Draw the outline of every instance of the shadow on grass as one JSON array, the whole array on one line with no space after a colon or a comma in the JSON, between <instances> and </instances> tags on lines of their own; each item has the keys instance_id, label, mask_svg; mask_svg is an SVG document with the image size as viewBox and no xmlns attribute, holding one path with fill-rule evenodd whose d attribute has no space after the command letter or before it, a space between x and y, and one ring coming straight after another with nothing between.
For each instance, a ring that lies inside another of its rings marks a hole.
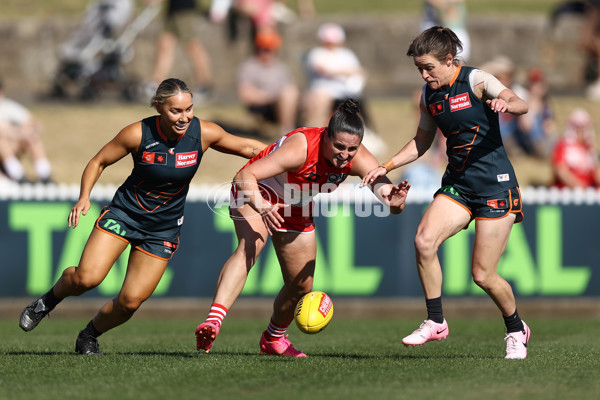
<instances>
[{"instance_id":1,"label":"shadow on grass","mask_svg":"<svg viewBox=\"0 0 600 400\"><path fill-rule=\"evenodd\" d=\"M338 359L361 360L396 360L400 361L415 360L455 360L460 359L471 360L497 360L499 357L470 354L388 354L381 355L365 354L331 353L323 353L321 354L308 354L308 358L325 358ZM290 357L283 357L271 355L262 355L257 352L248 352L220 351L207 354L199 351L191 351L187 352L181 351L111 351L105 352L105 356L144 356L153 357L157 356L183 358L210 357L226 356L227 357L259 357L264 361L289 362L296 358ZM1 355L10 356L63 356L67 355L78 356L82 355L69 351L9 351L7 352L0 352Z\"/></svg>"},{"instance_id":2,"label":"shadow on grass","mask_svg":"<svg viewBox=\"0 0 600 400\"><path fill-rule=\"evenodd\" d=\"M371 354L360 354L338 353L323 353L321 354L308 354L308 358L331 358L355 360L396 360L400 361L407 360L455 360L459 359L472 360L483 360L481 359L490 360L500 359L499 357L489 356L484 356L473 354L425 354L421 355L417 354L383 354L379 355ZM274 357L272 358L289 359L286 357Z\"/></svg>"},{"instance_id":3,"label":"shadow on grass","mask_svg":"<svg viewBox=\"0 0 600 400\"><path fill-rule=\"evenodd\" d=\"M135 352L131 351L125 352L114 351L104 352L104 356L159 356L183 358L191 358L196 356L196 353L186 352L176 352L154 351L145 351ZM67 355L78 356L85 356L72 351L9 351L7 352L0 352L0 355L11 356L63 356ZM88 356L92 358L96 356Z\"/></svg>"},{"instance_id":4,"label":"shadow on grass","mask_svg":"<svg viewBox=\"0 0 600 400\"><path fill-rule=\"evenodd\" d=\"M191 358L196 356L195 353L189 352L184 352L178 351L174 352L156 351L140 351L136 352L130 351L128 352L119 352L105 353L108 355L112 354L116 355L125 356L162 356L182 358Z\"/></svg>"},{"instance_id":5,"label":"shadow on grass","mask_svg":"<svg viewBox=\"0 0 600 400\"><path fill-rule=\"evenodd\" d=\"M31 355L38 356L58 356L58 355L62 356L72 354L76 354L75 352L59 351L9 351L5 352L1 352L0 354L8 356L33 356Z\"/></svg>"},{"instance_id":6,"label":"shadow on grass","mask_svg":"<svg viewBox=\"0 0 600 400\"><path fill-rule=\"evenodd\" d=\"M492 356L483 356L475 354L387 354L378 355L372 354L331 353L322 353L312 354L308 353L308 358L325 358L338 359L361 360L413 360L451 360L460 359L495 360L500 358ZM295 359L292 357L284 357L269 355L262 355L258 353L244 352L239 352L220 351L208 354L200 353L201 356L211 357L212 356L259 356L265 360L270 361L289 361Z\"/></svg>"},{"instance_id":7,"label":"shadow on grass","mask_svg":"<svg viewBox=\"0 0 600 400\"><path fill-rule=\"evenodd\" d=\"M429 359L450 360L460 359L471 360L497 360L503 357L488 356L484 356L473 354L456 354L422 355L408 354L410 355L397 355L392 357L401 360L425 360Z\"/></svg>"}]
</instances>

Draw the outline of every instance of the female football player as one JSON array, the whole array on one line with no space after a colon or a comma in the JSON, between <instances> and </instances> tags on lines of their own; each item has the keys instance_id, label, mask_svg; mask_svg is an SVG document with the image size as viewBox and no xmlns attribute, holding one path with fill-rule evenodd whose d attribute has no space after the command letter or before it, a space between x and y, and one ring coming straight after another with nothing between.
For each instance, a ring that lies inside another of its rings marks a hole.
<instances>
[{"instance_id":1,"label":"female football player","mask_svg":"<svg viewBox=\"0 0 600 400\"><path fill-rule=\"evenodd\" d=\"M216 124L194 117L192 95L187 85L181 80L170 78L160 84L151 102L158 114L126 126L92 158L83 172L79 199L69 214L68 225L74 228L78 225L80 214L86 215L90 207L90 192L104 169L131 153L134 163L132 173L118 189L111 203L103 209L87 242L78 266L65 269L55 286L24 309L20 318L20 327L29 332L61 301L68 296L77 296L98 286L104 279L117 259L130 244L131 248L125 280L118 296L104 305L97 314L79 334L76 341L76 352L88 355L102 355L97 339L101 334L127 321L156 288L171 258L179 245L179 235L184 217L184 205L190 182L199 167L202 156L209 148L247 158L257 155L266 146L256 140L237 137L229 134Z\"/></svg>"},{"instance_id":2,"label":"female football player","mask_svg":"<svg viewBox=\"0 0 600 400\"><path fill-rule=\"evenodd\" d=\"M475 219L475 234L471 270L474 282L490 296L502 313L506 327L506 359L521 359L526 358L530 329L519 317L512 288L497 272L498 262L506 247L513 224L523 219L520 191L515 173L504 149L499 130L498 113L505 112L518 115L528 112L528 104L489 73L459 64L456 55L462 44L452 30L438 25L421 33L410 45L407 55L411 57L425 83L420 101L420 121L415 137L389 160L371 171L363 178L363 185L385 176L389 171L414 161L429 149L439 128L447 139L448 164L442 180L442 187L435 193L433 201L422 217L415 239L417 266L425 297L428 316L418 329L402 340L405 345L421 345L431 340L441 340L448 336L449 328L442 311L442 272L437 253L442 242L464 229Z\"/></svg>"},{"instance_id":3,"label":"female football player","mask_svg":"<svg viewBox=\"0 0 600 400\"><path fill-rule=\"evenodd\" d=\"M376 159L361 143L364 132L364 123L359 114L359 104L350 98L344 102L332 116L327 127L319 128L299 128L285 135L248 162L234 178L230 211L239 241L237 249L224 265L219 276L213 302L207 320L196 328L197 349L209 352L218 333L224 317L243 289L248 274L270 235L281 267L284 285L275 299L270 323L261 336L259 343L261 353L295 357L307 357L304 353L295 349L285 334L287 329L294 317L294 308L301 297L312 290L317 246L312 211L314 196L321 192L332 192L349 175L363 176L377 165ZM399 213L403 210L409 187L407 180L395 186L383 176L373 180L370 186L373 191L390 209L392 213Z\"/></svg>"}]
</instances>

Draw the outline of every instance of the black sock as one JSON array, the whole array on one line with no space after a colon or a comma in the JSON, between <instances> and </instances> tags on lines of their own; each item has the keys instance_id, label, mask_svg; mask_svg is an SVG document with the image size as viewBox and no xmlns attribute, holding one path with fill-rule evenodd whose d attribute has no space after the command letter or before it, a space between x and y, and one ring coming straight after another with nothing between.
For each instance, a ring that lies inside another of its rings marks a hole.
<instances>
[{"instance_id":1,"label":"black sock","mask_svg":"<svg viewBox=\"0 0 600 400\"><path fill-rule=\"evenodd\" d=\"M433 299L426 299L426 304L428 316L427 320L428 319L440 324L444 321L442 306L442 302L441 297L438 297Z\"/></svg>"},{"instance_id":2,"label":"black sock","mask_svg":"<svg viewBox=\"0 0 600 400\"><path fill-rule=\"evenodd\" d=\"M53 288L51 288L48 292L41 296L42 299L45 305L51 310L55 308L63 299L62 298L58 298L53 292Z\"/></svg>"},{"instance_id":3,"label":"black sock","mask_svg":"<svg viewBox=\"0 0 600 400\"><path fill-rule=\"evenodd\" d=\"M518 332L524 331L524 327L521 319L518 314L517 310L516 309L513 315L507 317L503 315L504 321L507 329L507 333Z\"/></svg>"},{"instance_id":4,"label":"black sock","mask_svg":"<svg viewBox=\"0 0 600 400\"><path fill-rule=\"evenodd\" d=\"M95 338L99 337L102 333L103 332L100 332L95 328L93 324L93 320L90 320L85 329L84 330L88 333Z\"/></svg>"}]
</instances>

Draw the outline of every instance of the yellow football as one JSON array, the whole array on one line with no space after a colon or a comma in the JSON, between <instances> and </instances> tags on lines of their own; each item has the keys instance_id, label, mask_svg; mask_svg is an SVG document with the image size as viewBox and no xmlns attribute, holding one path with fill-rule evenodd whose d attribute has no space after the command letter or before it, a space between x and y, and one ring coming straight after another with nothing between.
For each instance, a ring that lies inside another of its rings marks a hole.
<instances>
[{"instance_id":1,"label":"yellow football","mask_svg":"<svg viewBox=\"0 0 600 400\"><path fill-rule=\"evenodd\" d=\"M325 328L329 323L333 315L333 304L331 298L323 292L319 291L312 291L302 297L295 307L295 321L299 329L303 332L309 334L314 334L319 332Z\"/></svg>"}]
</instances>

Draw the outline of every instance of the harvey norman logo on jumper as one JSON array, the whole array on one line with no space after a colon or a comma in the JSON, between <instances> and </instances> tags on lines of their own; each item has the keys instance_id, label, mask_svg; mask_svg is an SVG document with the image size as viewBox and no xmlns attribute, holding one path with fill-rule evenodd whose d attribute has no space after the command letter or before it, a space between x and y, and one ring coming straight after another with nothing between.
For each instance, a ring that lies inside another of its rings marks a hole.
<instances>
[{"instance_id":1,"label":"harvey norman logo on jumper","mask_svg":"<svg viewBox=\"0 0 600 400\"><path fill-rule=\"evenodd\" d=\"M176 156L176 162L175 164L176 168L180 168L187 167L197 164L198 158L198 154L197 150L192 152L182 153L177 153Z\"/></svg>"},{"instance_id":2,"label":"harvey norman logo on jumper","mask_svg":"<svg viewBox=\"0 0 600 400\"><path fill-rule=\"evenodd\" d=\"M471 102L468 93L464 93L450 98L449 100L450 106L450 111L452 112L457 111L471 107Z\"/></svg>"}]
</instances>

